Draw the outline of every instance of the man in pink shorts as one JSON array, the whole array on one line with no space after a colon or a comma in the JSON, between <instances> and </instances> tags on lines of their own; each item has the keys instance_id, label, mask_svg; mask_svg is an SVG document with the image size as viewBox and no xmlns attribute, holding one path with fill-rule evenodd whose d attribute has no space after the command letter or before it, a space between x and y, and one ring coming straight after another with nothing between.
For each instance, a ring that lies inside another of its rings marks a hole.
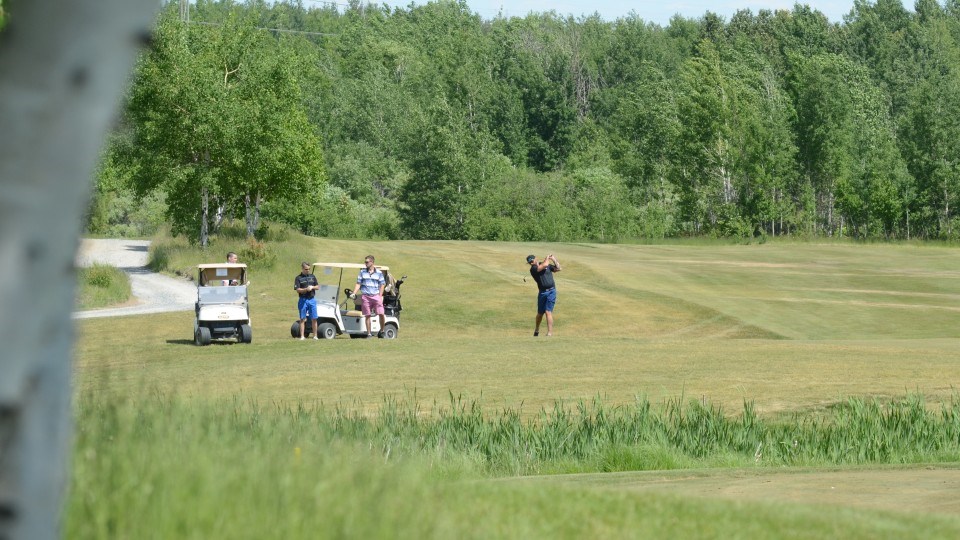
<instances>
[{"instance_id":1,"label":"man in pink shorts","mask_svg":"<svg viewBox=\"0 0 960 540\"><path fill-rule=\"evenodd\" d=\"M385 315L382 298L384 288L386 283L383 274L374 266L375 258L369 254L364 261L365 267L359 273L353 293L354 297L359 290L362 295L362 312L366 321L367 337L372 337L371 322L372 313L379 315L380 329L377 335L378 339L384 337L383 330L385 323Z\"/></svg>"}]
</instances>

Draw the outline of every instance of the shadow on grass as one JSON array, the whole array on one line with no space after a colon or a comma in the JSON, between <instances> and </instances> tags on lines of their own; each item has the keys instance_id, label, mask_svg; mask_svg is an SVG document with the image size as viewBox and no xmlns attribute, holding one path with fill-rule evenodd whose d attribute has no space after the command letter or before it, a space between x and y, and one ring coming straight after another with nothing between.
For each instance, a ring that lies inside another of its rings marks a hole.
<instances>
[{"instance_id":1,"label":"shadow on grass","mask_svg":"<svg viewBox=\"0 0 960 540\"><path fill-rule=\"evenodd\" d=\"M192 339L170 339L165 342L172 345L188 345L195 346L195 341ZM215 340L210 342L210 346L220 345L221 346L230 346L238 344L237 342L233 341L226 340L226 341Z\"/></svg>"}]
</instances>

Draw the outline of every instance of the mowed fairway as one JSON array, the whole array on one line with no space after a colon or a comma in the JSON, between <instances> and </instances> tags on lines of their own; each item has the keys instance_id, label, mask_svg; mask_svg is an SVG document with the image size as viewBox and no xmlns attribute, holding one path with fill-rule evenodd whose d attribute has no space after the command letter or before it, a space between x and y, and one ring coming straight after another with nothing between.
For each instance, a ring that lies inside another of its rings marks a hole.
<instances>
[{"instance_id":1,"label":"mowed fairway","mask_svg":"<svg viewBox=\"0 0 960 540\"><path fill-rule=\"evenodd\" d=\"M772 243L754 246L539 244L456 242L361 242L300 238L277 246L278 264L252 275L253 344L193 346L191 312L79 321L76 369L77 394L117 393L137 402L158 393L204 403L235 399L265 404L334 406L373 415L388 398L417 403L424 414L449 405L451 396L478 402L485 411L518 410L528 419L559 401L573 408L581 399L616 406L644 398L656 403L679 397L717 404L734 416L750 401L761 415L817 414L850 397L892 397L921 393L932 407L956 396L960 373L960 250L926 246ZM506 480L521 505L537 499L535 493L570 495L565 507L587 509L597 501L614 500L638 516L634 504L671 508L662 521L641 517L662 533L711 536L686 521L676 525L677 508L689 507L687 521L704 512L734 528L747 514L764 516L745 530L763 537L804 537L802 524L815 519L818 531L859 531L859 537L901 537L923 522L926 533L950 539L960 531L960 469L939 464L934 468L811 470L729 469L577 475ZM300 260L358 262L368 253L409 279L403 286L400 337L396 340L299 341L289 337L297 298L291 287ZM554 337L532 337L536 291L523 257L554 252L565 268L556 276L559 290ZM521 537L528 518L503 514L505 537ZM624 531L606 522L598 529L571 529L582 533L618 535ZM205 261L174 261L179 269ZM910 506L897 503L911 496Z\"/></svg>"},{"instance_id":2,"label":"mowed fairway","mask_svg":"<svg viewBox=\"0 0 960 540\"><path fill-rule=\"evenodd\" d=\"M487 409L520 408L530 415L558 400L602 399L607 404L628 403L641 394L655 401L680 396L713 401L736 413L745 401L753 401L762 414L824 407L850 396L890 396L919 391L933 401L951 396L960 381L960 251L934 247L784 244L753 246L654 246L432 242L358 242L306 239L300 253L283 254L273 270L252 276L253 345L192 345L192 312L82 321L79 325L77 380L80 391L109 385L135 393L149 387L201 400L239 394L268 402L319 402L376 409L385 396L447 403L450 393L479 401ZM304 343L290 338L289 328L296 315L292 282L299 260L361 261L368 252L409 278L403 288L400 338L396 341L339 339ZM557 275L559 295L554 338L532 337L536 291L523 260L528 251L541 255L555 251L565 269Z\"/></svg>"}]
</instances>

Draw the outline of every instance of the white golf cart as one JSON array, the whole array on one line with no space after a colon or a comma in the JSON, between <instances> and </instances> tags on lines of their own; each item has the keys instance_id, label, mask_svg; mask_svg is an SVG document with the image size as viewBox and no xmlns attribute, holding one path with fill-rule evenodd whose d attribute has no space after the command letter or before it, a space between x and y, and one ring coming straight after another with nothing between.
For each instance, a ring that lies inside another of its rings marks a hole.
<instances>
[{"instance_id":1,"label":"white golf cart","mask_svg":"<svg viewBox=\"0 0 960 540\"><path fill-rule=\"evenodd\" d=\"M247 288L247 268L244 263L198 264L198 297L195 306L196 313L194 331L195 345L202 346L210 344L212 340L230 340L242 343L251 343L252 337Z\"/></svg>"},{"instance_id":2,"label":"white golf cart","mask_svg":"<svg viewBox=\"0 0 960 540\"><path fill-rule=\"evenodd\" d=\"M317 278L319 286L315 293L318 317L317 336L324 339L331 339L340 334L345 334L353 338L367 338L366 322L361 310L359 294L354 300L347 296L352 292L359 270L365 268L364 264L350 263L314 263L312 272ZM383 273L387 283L383 299L385 315L385 324L381 330L379 318L375 313L371 318L371 331L375 335L382 330L385 338L396 339L399 330L400 294L399 289L406 276L395 281L387 266L376 266ZM299 322L294 322L291 327L291 337L300 338L300 329ZM312 333L312 326L308 320L304 330L306 337ZM344 283L351 286L341 290Z\"/></svg>"}]
</instances>

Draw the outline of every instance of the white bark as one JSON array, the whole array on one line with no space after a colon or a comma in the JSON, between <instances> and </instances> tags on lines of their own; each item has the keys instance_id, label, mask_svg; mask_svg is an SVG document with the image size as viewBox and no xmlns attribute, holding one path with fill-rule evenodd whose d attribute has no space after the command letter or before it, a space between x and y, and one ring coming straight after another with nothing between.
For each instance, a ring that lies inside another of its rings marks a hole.
<instances>
[{"instance_id":1,"label":"white bark","mask_svg":"<svg viewBox=\"0 0 960 540\"><path fill-rule=\"evenodd\" d=\"M59 537L71 436L71 386L72 311L75 279L73 261L99 148L110 123L139 45L147 39L152 11L159 6L158 0L35 0L17 3L8 13L8 25L0 36L0 345L0 539L53 539Z\"/></svg>"}]
</instances>

